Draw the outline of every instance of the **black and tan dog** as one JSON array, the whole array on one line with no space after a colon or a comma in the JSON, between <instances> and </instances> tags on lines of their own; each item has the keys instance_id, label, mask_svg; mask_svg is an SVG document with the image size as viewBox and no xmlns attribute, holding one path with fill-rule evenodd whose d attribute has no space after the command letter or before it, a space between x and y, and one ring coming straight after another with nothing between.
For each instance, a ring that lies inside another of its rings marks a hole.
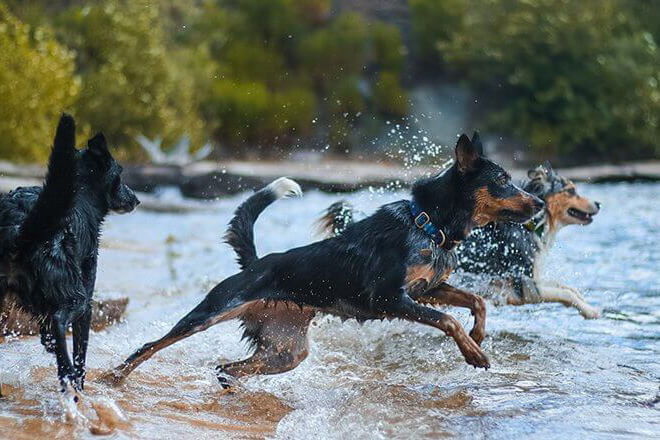
<instances>
[{"instance_id":1,"label":"black and tan dog","mask_svg":"<svg viewBox=\"0 0 660 440\"><path fill-rule=\"evenodd\" d=\"M0 310L17 307L35 317L40 323L41 340L48 351L56 354L59 380L64 391L69 385L80 391L84 385L86 355L92 310L91 302L95 283L98 248L101 224L109 211L124 213L132 210L139 202L131 190L120 182L121 167L112 158L103 135L98 134L88 141L88 147L80 152L75 147L75 125L72 117L63 114L59 122L49 163L47 176L43 187L30 187L18 188L0 197ZM66 331L71 324L73 328L73 363L67 350Z\"/></svg>"},{"instance_id":2,"label":"black and tan dog","mask_svg":"<svg viewBox=\"0 0 660 440\"><path fill-rule=\"evenodd\" d=\"M504 297L506 304L517 305L553 302L576 308L583 317L591 319L600 317L599 311L588 304L583 296L578 290L554 281L542 280L540 276L545 255L552 245L559 230L568 225L589 225L599 210L600 204L579 195L574 183L554 172L550 163L546 163L528 172L528 180L522 183L523 189L543 200L546 208L525 225L511 222L498 222L474 230L469 237L457 247L460 270L479 276L491 275L491 294ZM340 235L354 220L354 209L348 202L340 201L330 206L320 221L321 231L328 235Z\"/></svg>"},{"instance_id":3,"label":"black and tan dog","mask_svg":"<svg viewBox=\"0 0 660 440\"><path fill-rule=\"evenodd\" d=\"M528 172L529 179L523 183L524 189L545 201L545 209L531 221L524 225L505 222L495 223L475 231L457 250L459 257L459 267L464 271L477 274L488 274L494 276L494 280L504 294L508 304L519 305L546 302L557 303L576 308L583 317L590 319L598 318L600 314L599 310L589 305L578 290L553 281L541 280L541 274L544 257L555 241L556 233L566 225L589 225L599 211L600 204L578 194L576 187L572 182L556 173L548 161L546 163Z\"/></svg>"},{"instance_id":4,"label":"black and tan dog","mask_svg":"<svg viewBox=\"0 0 660 440\"><path fill-rule=\"evenodd\" d=\"M250 359L218 366L218 378L225 387L230 377L280 373L294 368L307 356L307 327L315 313L321 312L361 321L398 318L436 327L454 339L467 362L476 367L489 368L489 360L479 347L485 336L485 303L479 296L453 288L444 282L457 264L454 247L468 236L473 227L500 220L525 222L543 207L542 201L513 185L508 174L499 166L483 157L481 143L476 135L471 140L463 134L456 145L456 163L442 174L417 181L412 191L412 201L402 200L382 206L375 214L348 227L342 235L280 253L257 257L253 241L253 223L266 206L285 194L299 192L298 184L287 179L276 181L251 197L239 207L228 231L227 240L236 250L243 270L216 285L201 303L183 318L161 339L146 344L103 379L116 384L161 349L225 320L239 317L245 325L245 335L257 348ZM469 308L475 316L475 323L469 337L455 318L421 303L444 304Z\"/></svg>"}]
</instances>

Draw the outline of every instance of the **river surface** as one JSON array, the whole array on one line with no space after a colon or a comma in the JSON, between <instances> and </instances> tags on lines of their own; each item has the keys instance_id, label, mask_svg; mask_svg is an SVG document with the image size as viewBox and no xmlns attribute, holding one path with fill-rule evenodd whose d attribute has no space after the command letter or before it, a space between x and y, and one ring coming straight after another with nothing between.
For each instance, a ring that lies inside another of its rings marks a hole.
<instances>
[{"instance_id":1,"label":"river surface","mask_svg":"<svg viewBox=\"0 0 660 440\"><path fill-rule=\"evenodd\" d=\"M117 427L110 438L176 439L181 438L453 438L660 438L660 184L579 185L580 192L604 204L601 212L588 227L570 226L561 231L546 262L545 277L582 289L589 302L603 309L601 320L584 321L575 310L549 304L514 307L489 307L485 348L493 367L487 371L474 369L465 363L454 343L436 329L403 322L373 322L363 325L330 317L317 317L310 329L311 354L295 371L279 375L246 379L235 393L227 393L218 386L212 368L222 361L240 359L249 353L236 322L223 323L161 351L132 374L117 390L94 382L94 378L123 359L143 343L161 337L219 281L237 271L234 255L220 239L233 210L246 195L206 203L185 201L202 209L185 215L139 211L125 216L111 216L105 225L98 273L97 298L131 297L125 322L91 336L88 364L90 371L85 397L114 401L128 419ZM5 396L0 399L0 438L94 437L85 425L63 422L53 357L45 352L36 337L0 343L0 378ZM302 199L279 201L264 213L255 227L259 255L315 241L312 224L323 208L339 197L311 191ZM367 214L383 203L407 196L403 193L366 191L345 196ZM466 311L449 310L468 329L473 321Z\"/></svg>"}]
</instances>

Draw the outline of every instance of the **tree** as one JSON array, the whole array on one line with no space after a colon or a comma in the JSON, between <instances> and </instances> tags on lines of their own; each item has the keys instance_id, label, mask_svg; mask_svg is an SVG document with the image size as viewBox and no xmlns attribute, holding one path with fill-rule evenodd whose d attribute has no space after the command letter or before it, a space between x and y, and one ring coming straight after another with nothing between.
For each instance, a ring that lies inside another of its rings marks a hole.
<instances>
[{"instance_id":1,"label":"tree","mask_svg":"<svg viewBox=\"0 0 660 440\"><path fill-rule=\"evenodd\" d=\"M488 116L491 128L502 133L511 133L529 141L538 155L570 162L608 158L627 159L657 155L660 151L657 140L660 136L660 55L652 35L639 27L634 19L621 10L619 0L529 0L522 2L511 0L490 0L468 8L455 34L448 40L437 44L441 58L478 91L493 97Z\"/></svg>"},{"instance_id":2,"label":"tree","mask_svg":"<svg viewBox=\"0 0 660 440\"><path fill-rule=\"evenodd\" d=\"M0 156L7 159L23 162L34 161L45 161L50 152L50 144L59 114L63 110L70 108L78 93L80 83L74 76L74 54L62 46L44 29L31 27L23 23L9 12L5 6L0 3L0 95L2 99L0 106Z\"/></svg>"}]
</instances>

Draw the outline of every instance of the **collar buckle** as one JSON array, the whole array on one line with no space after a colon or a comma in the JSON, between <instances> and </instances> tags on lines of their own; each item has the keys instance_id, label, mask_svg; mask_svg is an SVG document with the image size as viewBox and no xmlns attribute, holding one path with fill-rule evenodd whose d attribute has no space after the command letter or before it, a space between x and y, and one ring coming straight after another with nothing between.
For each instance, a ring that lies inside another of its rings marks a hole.
<instances>
[{"instance_id":1,"label":"collar buckle","mask_svg":"<svg viewBox=\"0 0 660 440\"><path fill-rule=\"evenodd\" d=\"M430 218L428 214L423 211L415 217L414 222L416 226L420 229L422 229L430 222ZM420 219L422 219L422 217L424 221L420 224Z\"/></svg>"}]
</instances>

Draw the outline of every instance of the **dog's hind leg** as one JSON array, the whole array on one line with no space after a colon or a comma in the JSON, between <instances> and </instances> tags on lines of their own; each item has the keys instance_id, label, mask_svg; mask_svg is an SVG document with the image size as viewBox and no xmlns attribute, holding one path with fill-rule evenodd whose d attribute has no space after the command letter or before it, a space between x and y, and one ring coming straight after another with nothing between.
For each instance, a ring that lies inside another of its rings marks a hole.
<instances>
[{"instance_id":1,"label":"dog's hind leg","mask_svg":"<svg viewBox=\"0 0 660 440\"><path fill-rule=\"evenodd\" d=\"M250 340L256 347L254 354L245 360L223 364L216 367L217 375L220 384L225 388L230 387L230 380L227 375L237 378L261 374L276 374L292 370L300 364L308 355L308 342L307 333L310 321L315 315L314 309L309 307L300 308L294 304L283 302L267 303L262 300L251 304L240 317L243 321L244 329L244 337Z\"/></svg>"},{"instance_id":2,"label":"dog's hind leg","mask_svg":"<svg viewBox=\"0 0 660 440\"><path fill-rule=\"evenodd\" d=\"M242 303L240 306L218 313L208 295L203 301L184 317L163 337L155 341L147 343L128 357L124 362L113 370L101 377L101 381L113 385L121 383L132 371L159 351L173 344L194 334L205 330L217 323L237 317L248 303Z\"/></svg>"},{"instance_id":3,"label":"dog's hind leg","mask_svg":"<svg viewBox=\"0 0 660 440\"><path fill-rule=\"evenodd\" d=\"M447 305L468 308L475 318L474 326L470 332L470 336L479 346L485 337L486 307L486 303L484 299L475 294L458 289L446 283L442 283L439 287L428 290L417 296L411 296L416 301L424 304L439 305Z\"/></svg>"}]
</instances>

